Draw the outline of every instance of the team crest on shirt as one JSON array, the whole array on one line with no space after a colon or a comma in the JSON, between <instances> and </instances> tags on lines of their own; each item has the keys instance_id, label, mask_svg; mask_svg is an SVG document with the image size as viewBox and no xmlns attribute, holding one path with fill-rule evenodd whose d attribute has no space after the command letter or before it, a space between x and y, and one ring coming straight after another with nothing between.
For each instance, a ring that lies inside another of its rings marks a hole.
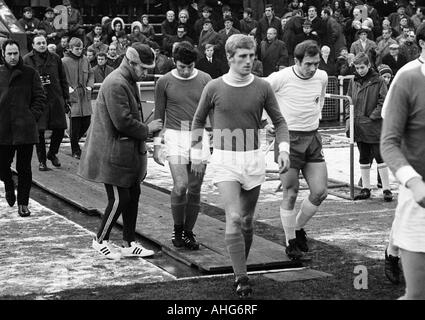
<instances>
[{"instance_id":1,"label":"team crest on shirt","mask_svg":"<svg viewBox=\"0 0 425 320\"><path fill-rule=\"evenodd\" d=\"M316 96L314 100L315 104L319 104L320 98L320 96Z\"/></svg>"}]
</instances>

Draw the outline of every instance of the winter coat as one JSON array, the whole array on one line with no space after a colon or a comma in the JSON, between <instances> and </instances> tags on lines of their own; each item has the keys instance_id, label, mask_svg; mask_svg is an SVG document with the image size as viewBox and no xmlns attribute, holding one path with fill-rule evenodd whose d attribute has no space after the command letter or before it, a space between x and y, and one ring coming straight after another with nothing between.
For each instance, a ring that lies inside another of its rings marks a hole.
<instances>
[{"instance_id":1,"label":"winter coat","mask_svg":"<svg viewBox=\"0 0 425 320\"><path fill-rule=\"evenodd\" d=\"M53 33L56 33L55 37L50 38L49 36L47 39L47 43L49 44L53 43L57 45L60 43L60 40L63 35L65 35L65 30L63 29L56 29L53 23L53 20L43 19L38 26L37 29L43 30L45 31L47 36L48 36Z\"/></svg>"},{"instance_id":2,"label":"winter coat","mask_svg":"<svg viewBox=\"0 0 425 320\"><path fill-rule=\"evenodd\" d=\"M372 69L370 69L367 75L363 78L359 77L358 75L350 81L347 93L352 99L354 107L354 139L357 142L372 143L379 143L382 125L382 121L381 112L384 100L387 93L387 87L382 77L377 72ZM349 115L349 110L347 109L346 114Z\"/></svg>"},{"instance_id":3,"label":"winter coat","mask_svg":"<svg viewBox=\"0 0 425 320\"><path fill-rule=\"evenodd\" d=\"M10 70L7 65L0 65L0 145L11 145L34 144L38 143L38 133L37 122L43 112L45 104L45 95L43 90L38 72L32 68L23 64L21 58L18 66Z\"/></svg>"},{"instance_id":4,"label":"winter coat","mask_svg":"<svg viewBox=\"0 0 425 320\"><path fill-rule=\"evenodd\" d=\"M81 56L80 58L76 59L69 54L62 59L69 87L75 91L70 92L71 117L80 117L92 115L91 98L91 90L88 90L87 87L93 88L94 84L94 75L89 62L85 56Z\"/></svg>"},{"instance_id":5,"label":"winter coat","mask_svg":"<svg viewBox=\"0 0 425 320\"><path fill-rule=\"evenodd\" d=\"M103 67L96 65L93 69L94 78L94 82L97 83L102 83L107 76L114 70L113 68L107 65L106 65Z\"/></svg>"},{"instance_id":6,"label":"winter coat","mask_svg":"<svg viewBox=\"0 0 425 320\"><path fill-rule=\"evenodd\" d=\"M377 46L375 42L371 40L367 39L366 38L366 43L365 50L361 44L361 40L359 39L352 43L351 47L350 48L350 53L352 53L356 55L361 52L363 52L367 54L372 65L373 67L375 64L376 56L376 52Z\"/></svg>"},{"instance_id":7,"label":"winter coat","mask_svg":"<svg viewBox=\"0 0 425 320\"><path fill-rule=\"evenodd\" d=\"M280 66L289 66L288 56L288 52L285 43L280 40L276 39L269 44L267 40L263 40L261 43L259 60L263 63L263 75L266 77L272 73L279 70Z\"/></svg>"},{"instance_id":8,"label":"winter coat","mask_svg":"<svg viewBox=\"0 0 425 320\"><path fill-rule=\"evenodd\" d=\"M280 39L282 31L281 22L276 16L273 16L271 20L269 21L265 16L259 20L258 23L255 36L258 44L260 44L262 40L266 39L267 30L271 27L275 28L277 31L277 38Z\"/></svg>"},{"instance_id":9,"label":"winter coat","mask_svg":"<svg viewBox=\"0 0 425 320\"><path fill-rule=\"evenodd\" d=\"M128 188L142 181L146 174L147 157L145 142L148 136L148 126L142 122L140 111L140 101L138 97L138 88L125 59L121 65L108 76L102 84L97 98L91 123L78 168L78 175L91 181Z\"/></svg>"},{"instance_id":10,"label":"winter coat","mask_svg":"<svg viewBox=\"0 0 425 320\"><path fill-rule=\"evenodd\" d=\"M39 130L54 129L66 129L67 127L65 112L65 103L69 98L68 84L62 62L59 56L53 53L46 51L46 60L43 60L36 52L32 51L23 57L23 62L27 65L37 70L41 76L48 75L50 79L50 84L43 86L46 96L46 106L43 113L38 122L38 126Z\"/></svg>"}]
</instances>

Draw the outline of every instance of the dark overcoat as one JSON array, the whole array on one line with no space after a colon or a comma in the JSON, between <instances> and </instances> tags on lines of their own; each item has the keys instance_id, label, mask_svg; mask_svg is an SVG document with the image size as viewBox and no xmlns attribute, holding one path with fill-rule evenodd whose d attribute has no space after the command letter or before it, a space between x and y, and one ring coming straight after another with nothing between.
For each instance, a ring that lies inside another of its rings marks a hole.
<instances>
[{"instance_id":1,"label":"dark overcoat","mask_svg":"<svg viewBox=\"0 0 425 320\"><path fill-rule=\"evenodd\" d=\"M145 141L148 135L148 126L142 122L139 107L138 88L125 58L119 68L115 70L105 79L100 88L87 137L79 164L78 175L91 181L128 188L142 181L146 173L147 158Z\"/></svg>"},{"instance_id":2,"label":"dark overcoat","mask_svg":"<svg viewBox=\"0 0 425 320\"><path fill-rule=\"evenodd\" d=\"M0 65L0 145L11 145L34 144L39 142L38 138L37 121L42 114L45 104L45 95L43 90L38 72L32 68L24 65L21 58L19 64L16 68L10 69L5 65Z\"/></svg>"},{"instance_id":3,"label":"dark overcoat","mask_svg":"<svg viewBox=\"0 0 425 320\"><path fill-rule=\"evenodd\" d=\"M65 112L65 103L69 98L68 83L61 59L57 54L46 52L46 59L44 61L36 56L37 54L32 51L23 57L23 59L25 64L37 70L40 75L49 75L50 80L50 84L44 86L47 100L46 103L46 107L42 116L39 120L38 123L39 130L54 129L66 129L67 127Z\"/></svg>"}]
</instances>

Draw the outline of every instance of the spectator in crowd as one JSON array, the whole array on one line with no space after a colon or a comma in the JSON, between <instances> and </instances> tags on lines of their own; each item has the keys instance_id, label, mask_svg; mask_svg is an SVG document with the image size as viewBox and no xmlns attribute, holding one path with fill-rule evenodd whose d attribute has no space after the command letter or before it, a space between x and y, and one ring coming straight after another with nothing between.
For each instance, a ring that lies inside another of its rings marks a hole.
<instances>
[{"instance_id":1,"label":"spectator in crowd","mask_svg":"<svg viewBox=\"0 0 425 320\"><path fill-rule=\"evenodd\" d=\"M352 43L351 47L350 48L350 53L353 53L356 57L358 53L363 52L368 55L369 59L369 61L373 67L375 66L376 52L377 47L376 43L368 38L368 36L370 33L370 29L363 28L358 31L358 35L359 39Z\"/></svg>"},{"instance_id":2,"label":"spectator in crowd","mask_svg":"<svg viewBox=\"0 0 425 320\"><path fill-rule=\"evenodd\" d=\"M383 55L382 62L390 67L395 75L397 74L398 70L408 62L407 57L400 53L400 48L399 44L391 44L389 48L389 53L384 56Z\"/></svg>"},{"instance_id":3,"label":"spectator in crowd","mask_svg":"<svg viewBox=\"0 0 425 320\"><path fill-rule=\"evenodd\" d=\"M296 10L302 10L302 6L300 6L300 4L299 0L290 0L288 6L288 11L292 12Z\"/></svg>"},{"instance_id":4,"label":"spectator in crowd","mask_svg":"<svg viewBox=\"0 0 425 320\"><path fill-rule=\"evenodd\" d=\"M81 153L81 149L79 145L79 141L84 135L89 127L92 112L91 101L91 94L94 83L94 78L93 71L87 58L82 54L83 48L83 42L78 38L73 37L70 41L70 50L67 56L62 59L69 88L71 109L70 114L71 119L70 127L71 137L70 135L72 156L77 159L80 159Z\"/></svg>"},{"instance_id":5,"label":"spectator in crowd","mask_svg":"<svg viewBox=\"0 0 425 320\"><path fill-rule=\"evenodd\" d=\"M281 69L289 65L287 48L285 43L277 38L277 30L271 26L267 31L266 39L261 42L260 51L260 59L263 65L263 75L266 77L272 73Z\"/></svg>"},{"instance_id":6,"label":"spectator in crowd","mask_svg":"<svg viewBox=\"0 0 425 320\"><path fill-rule=\"evenodd\" d=\"M205 21L209 21L211 24L212 29L213 29L217 28L216 21L215 21L211 18L212 8L208 6L204 6L202 9L201 14L202 16L198 19L196 21L194 26L195 36L195 40L198 41L201 34L204 29L204 27Z\"/></svg>"},{"instance_id":7,"label":"spectator in crowd","mask_svg":"<svg viewBox=\"0 0 425 320\"><path fill-rule=\"evenodd\" d=\"M400 53L406 57L408 62L409 62L419 57L420 53L420 49L418 45L417 46L415 36L415 32L414 30L410 30L407 35L406 41L402 44L400 46Z\"/></svg>"},{"instance_id":8,"label":"spectator in crowd","mask_svg":"<svg viewBox=\"0 0 425 320\"><path fill-rule=\"evenodd\" d=\"M62 165L57 156L62 141L64 136L64 132L67 127L66 116L69 100L68 84L62 62L59 56L48 52L47 47L47 41L45 35L36 35L33 40L33 50L26 55L23 59L24 63L38 71L46 98L44 111L37 124L38 126L39 142L36 146L38 162L40 171L47 171L48 169L46 162L48 158L56 168ZM52 130L50 141L49 151L46 153L45 130Z\"/></svg>"},{"instance_id":9,"label":"spectator in crowd","mask_svg":"<svg viewBox=\"0 0 425 320\"><path fill-rule=\"evenodd\" d=\"M223 61L215 57L214 56L214 45L210 44L205 44L205 56L200 59L196 62L196 68L204 72L208 73L211 77L213 79L217 78L221 76L228 71Z\"/></svg>"},{"instance_id":10,"label":"spectator in crowd","mask_svg":"<svg viewBox=\"0 0 425 320\"><path fill-rule=\"evenodd\" d=\"M371 197L370 172L371 160L375 159L382 182L383 190L383 197L385 201L392 201L393 197L389 183L389 171L381 156L379 145L380 141L382 122L381 112L384 100L387 93L387 87L383 79L376 71L372 69L370 60L366 53L361 52L355 56L354 63L357 74L350 82L347 93L352 99L354 106L354 138L357 144L359 151L359 159L362 182L362 188L359 194L355 196L354 200L363 200ZM349 118L348 116L346 129L349 133Z\"/></svg>"},{"instance_id":11,"label":"spectator in crowd","mask_svg":"<svg viewBox=\"0 0 425 320\"><path fill-rule=\"evenodd\" d=\"M293 65L293 52L296 45L304 40L297 42L296 37L304 33L304 29L303 25L304 23L304 19L302 15L303 13L301 9L292 11L292 16L287 22L285 27L285 31L280 39L287 45L290 65ZM311 33L311 23L308 21L310 23L310 27L308 33ZM320 42L317 37L318 44Z\"/></svg>"},{"instance_id":12,"label":"spectator in crowd","mask_svg":"<svg viewBox=\"0 0 425 320\"><path fill-rule=\"evenodd\" d=\"M308 15L308 11L310 8L311 7L315 7L316 11L316 13L320 13L322 10L322 1L320 0L305 0L304 2L303 0L303 5L302 7L304 11L304 13Z\"/></svg>"},{"instance_id":13,"label":"spectator in crowd","mask_svg":"<svg viewBox=\"0 0 425 320\"><path fill-rule=\"evenodd\" d=\"M68 16L67 21L68 24L67 33L70 38L74 37L78 38L84 42L86 39L85 35L85 31L83 27L83 19L81 14L79 10L72 7L71 1L69 0L63 0L63 4L67 9Z\"/></svg>"},{"instance_id":14,"label":"spectator in crowd","mask_svg":"<svg viewBox=\"0 0 425 320\"><path fill-rule=\"evenodd\" d=\"M117 54L117 48L116 44L110 44L108 48L107 57L107 65L111 66L114 69L119 68L117 67L121 64L122 58L122 57Z\"/></svg>"},{"instance_id":15,"label":"spectator in crowd","mask_svg":"<svg viewBox=\"0 0 425 320\"><path fill-rule=\"evenodd\" d=\"M55 53L56 55L57 46L54 44L49 44L47 47L47 48L50 53Z\"/></svg>"},{"instance_id":16,"label":"spectator in crowd","mask_svg":"<svg viewBox=\"0 0 425 320\"><path fill-rule=\"evenodd\" d=\"M382 31L382 39L377 43L376 54L376 65L380 65L382 62L382 57L389 53L389 46L392 44L397 44L397 41L391 37L392 35L392 29L388 27L389 28L384 28Z\"/></svg>"},{"instance_id":17,"label":"spectator in crowd","mask_svg":"<svg viewBox=\"0 0 425 320\"><path fill-rule=\"evenodd\" d=\"M38 19L33 16L33 11L31 7L25 7L23 10L23 14L22 18L17 21L21 25L25 32L27 36L27 48L29 52L32 48L31 46L34 35L37 34L37 29L40 23Z\"/></svg>"},{"instance_id":18,"label":"spectator in crowd","mask_svg":"<svg viewBox=\"0 0 425 320\"><path fill-rule=\"evenodd\" d=\"M307 20L306 19L302 26L303 33L296 35L294 39L292 51L295 46L300 43L306 40L314 40L320 47L320 40L317 34L313 34L312 31L312 25L311 21Z\"/></svg>"},{"instance_id":19,"label":"spectator in crowd","mask_svg":"<svg viewBox=\"0 0 425 320\"><path fill-rule=\"evenodd\" d=\"M390 14L395 12L396 10L397 12L397 6L396 1L392 0L380 0L376 1L374 6L378 12L379 12L381 17L388 17Z\"/></svg>"},{"instance_id":20,"label":"spectator in crowd","mask_svg":"<svg viewBox=\"0 0 425 320\"><path fill-rule=\"evenodd\" d=\"M321 42L322 42L323 39L326 31L326 26L322 20L318 15L317 8L314 6L310 6L308 9L308 13L306 19L312 23L311 27L312 29L312 33L318 36Z\"/></svg>"},{"instance_id":21,"label":"spectator in crowd","mask_svg":"<svg viewBox=\"0 0 425 320\"><path fill-rule=\"evenodd\" d=\"M282 30L281 26L281 22L279 18L277 18L274 14L273 6L269 4L266 4L264 12L264 16L258 21L258 25L256 29L256 40L258 45L260 45L262 41L266 39L267 31L270 27L276 28L274 29L277 30L277 38L280 39Z\"/></svg>"},{"instance_id":22,"label":"spectator in crowd","mask_svg":"<svg viewBox=\"0 0 425 320\"><path fill-rule=\"evenodd\" d=\"M424 20L425 14L425 7L418 7L416 13L410 17L410 19L415 29L415 31Z\"/></svg>"},{"instance_id":23,"label":"spectator in crowd","mask_svg":"<svg viewBox=\"0 0 425 320\"><path fill-rule=\"evenodd\" d=\"M252 0L243 0L243 8L245 9L249 8L252 9L252 18L257 21L262 18L264 11L264 1Z\"/></svg>"},{"instance_id":24,"label":"spectator in crowd","mask_svg":"<svg viewBox=\"0 0 425 320\"><path fill-rule=\"evenodd\" d=\"M353 54L348 53L348 51L346 47L342 47L344 48L341 48L339 56L338 56L336 61L337 71L338 75L344 76L353 75L355 74L355 68L353 64L354 56Z\"/></svg>"},{"instance_id":25,"label":"spectator in crowd","mask_svg":"<svg viewBox=\"0 0 425 320\"><path fill-rule=\"evenodd\" d=\"M388 65L382 64L378 66L377 69L379 73L384 80L384 81L387 86L387 88L389 88L393 78L393 73L391 69Z\"/></svg>"},{"instance_id":26,"label":"spectator in crowd","mask_svg":"<svg viewBox=\"0 0 425 320\"><path fill-rule=\"evenodd\" d=\"M60 42L57 46L56 53L60 56L58 57L63 58L66 53L68 52L69 48L69 36L65 35L61 37Z\"/></svg>"},{"instance_id":27,"label":"spectator in crowd","mask_svg":"<svg viewBox=\"0 0 425 320\"><path fill-rule=\"evenodd\" d=\"M256 28L258 24L257 20L253 19L252 14L253 16L253 12L251 8L245 8L243 14L243 19L240 20L240 32L247 35L255 28Z\"/></svg>"},{"instance_id":28,"label":"spectator in crowd","mask_svg":"<svg viewBox=\"0 0 425 320\"><path fill-rule=\"evenodd\" d=\"M194 43L193 39L188 36L186 30L186 26L184 25L179 25L177 28L177 35L173 36L169 38L167 43L165 44L164 51L170 55L172 54L172 48L174 44L174 43L186 41L192 44L194 44Z\"/></svg>"},{"instance_id":29,"label":"spectator in crowd","mask_svg":"<svg viewBox=\"0 0 425 320\"><path fill-rule=\"evenodd\" d=\"M399 45L401 45L405 42L408 37L409 31L414 29L406 25L405 27L404 25L401 31L402 31L399 35L399 36L395 38L395 39Z\"/></svg>"},{"instance_id":30,"label":"spectator in crowd","mask_svg":"<svg viewBox=\"0 0 425 320\"><path fill-rule=\"evenodd\" d=\"M194 22L192 23L189 22L190 15L189 14L188 10L184 9L183 9L179 12L178 19L178 26L182 26L181 25L185 26L187 36L193 40L194 41L198 41L196 37L194 26Z\"/></svg>"},{"instance_id":31,"label":"spectator in crowd","mask_svg":"<svg viewBox=\"0 0 425 320\"><path fill-rule=\"evenodd\" d=\"M127 34L123 30L118 33L117 38L116 47L117 45L117 53L120 57L121 56L126 52L128 45L129 47L129 42L127 36Z\"/></svg>"},{"instance_id":32,"label":"spectator in crowd","mask_svg":"<svg viewBox=\"0 0 425 320\"><path fill-rule=\"evenodd\" d=\"M108 50L108 46L101 41L101 36L99 35L95 35L94 39L93 37L93 43L86 49L89 50L93 50L96 54L100 52L104 52L105 54Z\"/></svg>"},{"instance_id":33,"label":"spectator in crowd","mask_svg":"<svg viewBox=\"0 0 425 320\"><path fill-rule=\"evenodd\" d=\"M94 43L94 39L96 36L100 37L100 41L104 44L108 41L108 37L106 33L105 34L102 25L98 23L99 24L96 24L90 32L86 34L86 45L89 46L93 44Z\"/></svg>"},{"instance_id":34,"label":"spectator in crowd","mask_svg":"<svg viewBox=\"0 0 425 320\"><path fill-rule=\"evenodd\" d=\"M163 37L162 40L162 47L165 48L166 44L169 40L169 38L176 35L177 33L177 28L178 22L175 18L175 12L171 10L166 12L166 18L161 24L161 32Z\"/></svg>"},{"instance_id":35,"label":"spectator in crowd","mask_svg":"<svg viewBox=\"0 0 425 320\"><path fill-rule=\"evenodd\" d=\"M225 28L224 22L226 17L231 17L233 22L233 27L238 30L240 30L240 24L239 19L237 19L233 13L228 5L223 5L222 8L222 15L219 20L217 24L217 29L220 30L224 28Z\"/></svg>"},{"instance_id":36,"label":"spectator in crowd","mask_svg":"<svg viewBox=\"0 0 425 320\"><path fill-rule=\"evenodd\" d=\"M359 31L363 29L369 30L369 34L368 36L372 41L373 37L372 31L373 29L373 23L372 19L368 18L364 18L362 14L361 9L357 7L353 9L352 18L347 21L345 26L344 33L346 37L347 42L347 46L351 47L352 43L358 40L359 35Z\"/></svg>"},{"instance_id":37,"label":"spectator in crowd","mask_svg":"<svg viewBox=\"0 0 425 320\"><path fill-rule=\"evenodd\" d=\"M388 18L390 22L391 26L391 27L396 29L398 28L400 24L400 20L405 17L407 17L405 13L405 11L406 5L402 2L400 2L397 6L397 11L390 14L389 14Z\"/></svg>"},{"instance_id":38,"label":"spectator in crowd","mask_svg":"<svg viewBox=\"0 0 425 320\"><path fill-rule=\"evenodd\" d=\"M158 74L163 75L170 71L174 68L174 64L173 60L169 57L161 53L160 48L160 46L155 42L151 42L150 45L151 49L154 51L155 59L155 64L154 68L148 69L148 73L149 75ZM149 80L149 77L145 79Z\"/></svg>"},{"instance_id":39,"label":"spectator in crowd","mask_svg":"<svg viewBox=\"0 0 425 320\"><path fill-rule=\"evenodd\" d=\"M400 20L400 21L399 25L394 28L397 32L400 35L398 36L402 35L405 28L413 28L413 23L409 23L410 21L407 16L403 16Z\"/></svg>"},{"instance_id":40,"label":"spectator in crowd","mask_svg":"<svg viewBox=\"0 0 425 320\"><path fill-rule=\"evenodd\" d=\"M124 30L124 26L125 26L123 19L119 17L117 17L113 19L110 25L111 30L109 31L108 36L108 42L111 43L117 40L117 37L119 32Z\"/></svg>"},{"instance_id":41,"label":"spectator in crowd","mask_svg":"<svg viewBox=\"0 0 425 320\"><path fill-rule=\"evenodd\" d=\"M38 72L34 69L24 65L20 56L20 46L15 40L7 40L2 43L2 55L5 64L0 66L0 82L3 86L0 95L0 178L4 183L6 200L12 208L16 202L15 187L11 167L16 152L16 165L18 180L17 198L18 202L18 214L22 217L28 217L31 213L28 206L32 180L31 162L34 144L38 143L37 121L42 115L45 103L45 97Z\"/></svg>"},{"instance_id":42,"label":"spectator in crowd","mask_svg":"<svg viewBox=\"0 0 425 320\"><path fill-rule=\"evenodd\" d=\"M149 23L149 19L148 15L144 14L141 19L142 26L141 30L140 30L142 34L146 36L150 41L154 41L155 39L155 34L154 27Z\"/></svg>"},{"instance_id":43,"label":"spectator in crowd","mask_svg":"<svg viewBox=\"0 0 425 320\"><path fill-rule=\"evenodd\" d=\"M90 64L90 67L93 68L97 65L96 52L92 49L87 49L86 52L86 56Z\"/></svg>"},{"instance_id":44,"label":"spectator in crowd","mask_svg":"<svg viewBox=\"0 0 425 320\"><path fill-rule=\"evenodd\" d=\"M339 52L341 47L346 47L346 40L344 35L342 26L332 17L329 9L323 9L321 16L323 23L325 27L325 32L321 40L322 44L328 46L330 49L330 53L329 57L332 64L335 62L337 52Z\"/></svg>"},{"instance_id":45,"label":"spectator in crowd","mask_svg":"<svg viewBox=\"0 0 425 320\"><path fill-rule=\"evenodd\" d=\"M145 35L141 33L142 25L139 21L133 21L131 25L131 32L128 36L128 38L131 44L135 42L146 43L144 44L148 43L149 40L148 39Z\"/></svg>"},{"instance_id":46,"label":"spectator in crowd","mask_svg":"<svg viewBox=\"0 0 425 320\"><path fill-rule=\"evenodd\" d=\"M330 55L331 49L327 46L325 45L321 47L320 56L320 61L319 66L318 68L325 71L326 72L328 76L337 76L337 71L336 67L335 60L332 61Z\"/></svg>"},{"instance_id":47,"label":"spectator in crowd","mask_svg":"<svg viewBox=\"0 0 425 320\"><path fill-rule=\"evenodd\" d=\"M224 19L224 28L222 29L218 32L220 36L224 39L224 42L226 42L229 37L234 34L237 34L242 33L239 30L234 27L233 28L234 19L230 16L225 16Z\"/></svg>"},{"instance_id":48,"label":"spectator in crowd","mask_svg":"<svg viewBox=\"0 0 425 320\"><path fill-rule=\"evenodd\" d=\"M40 23L37 29L42 30L43 30L46 36L48 44L53 43L58 44L61 38L65 33L66 32L62 29L56 29L55 25L54 24L54 20L55 16L54 9L50 7L48 7L45 11L44 18Z\"/></svg>"},{"instance_id":49,"label":"spectator in crowd","mask_svg":"<svg viewBox=\"0 0 425 320\"><path fill-rule=\"evenodd\" d=\"M214 55L218 58L224 60L224 39L214 30L212 25L212 21L205 18L203 28L199 37L198 46L198 52L201 58L204 54L206 44L214 44Z\"/></svg>"},{"instance_id":50,"label":"spectator in crowd","mask_svg":"<svg viewBox=\"0 0 425 320\"><path fill-rule=\"evenodd\" d=\"M102 52L99 52L96 57L97 61L97 65L93 68L94 80L95 83L102 83L104 80L114 69L106 64L107 62L107 57L106 53Z\"/></svg>"},{"instance_id":51,"label":"spectator in crowd","mask_svg":"<svg viewBox=\"0 0 425 320\"><path fill-rule=\"evenodd\" d=\"M409 0L406 4L405 12L407 16L411 17L412 16L417 12L418 7L416 3L416 0Z\"/></svg>"}]
</instances>

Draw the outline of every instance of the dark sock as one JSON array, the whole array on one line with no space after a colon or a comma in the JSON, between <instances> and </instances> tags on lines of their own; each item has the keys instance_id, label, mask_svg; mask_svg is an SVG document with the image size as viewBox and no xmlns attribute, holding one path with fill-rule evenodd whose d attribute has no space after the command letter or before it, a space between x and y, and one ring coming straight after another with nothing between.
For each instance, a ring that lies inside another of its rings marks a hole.
<instances>
[{"instance_id":1,"label":"dark sock","mask_svg":"<svg viewBox=\"0 0 425 320\"><path fill-rule=\"evenodd\" d=\"M185 209L187 201L186 196L186 194L182 195L177 195L173 190L171 193L171 209L173 217L174 223L176 225L184 225L185 217Z\"/></svg>"},{"instance_id":2,"label":"dark sock","mask_svg":"<svg viewBox=\"0 0 425 320\"><path fill-rule=\"evenodd\" d=\"M252 228L250 229L241 229L242 233L245 243L245 256L247 260L248 258L249 253L253 240L253 230Z\"/></svg>"},{"instance_id":3,"label":"dark sock","mask_svg":"<svg viewBox=\"0 0 425 320\"><path fill-rule=\"evenodd\" d=\"M185 210L185 218L184 229L188 231L192 231L195 225L200 209L200 194L196 194L188 192L187 195L187 202Z\"/></svg>"}]
</instances>

